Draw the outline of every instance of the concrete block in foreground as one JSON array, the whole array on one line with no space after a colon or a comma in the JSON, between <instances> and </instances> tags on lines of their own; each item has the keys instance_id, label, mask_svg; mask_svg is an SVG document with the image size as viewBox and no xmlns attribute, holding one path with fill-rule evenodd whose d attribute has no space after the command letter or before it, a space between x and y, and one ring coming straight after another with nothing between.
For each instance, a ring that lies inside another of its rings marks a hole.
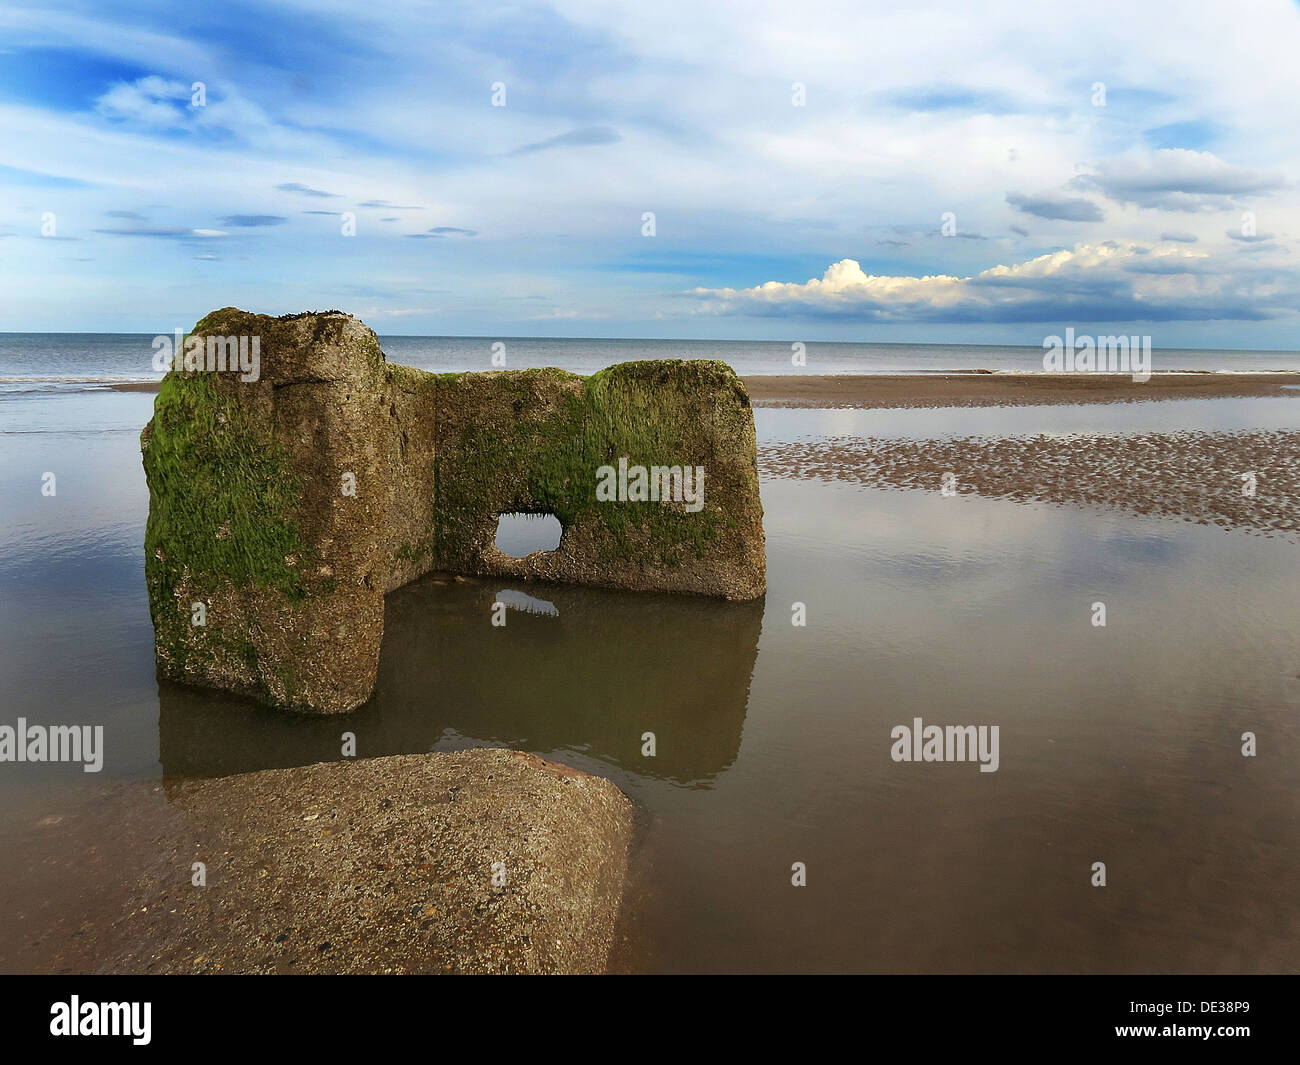
<instances>
[{"instance_id":1,"label":"concrete block in foreground","mask_svg":"<svg viewBox=\"0 0 1300 1065\"><path fill-rule=\"evenodd\" d=\"M173 882L146 884L123 930L127 944L102 971L134 973L600 973L606 966L622 896L633 824L633 804L610 782L525 753L494 748L334 762L173 785L168 799L193 819L192 831L161 845L175 852L160 865L177 871ZM206 887L191 883L195 860L206 863Z\"/></svg>"}]
</instances>

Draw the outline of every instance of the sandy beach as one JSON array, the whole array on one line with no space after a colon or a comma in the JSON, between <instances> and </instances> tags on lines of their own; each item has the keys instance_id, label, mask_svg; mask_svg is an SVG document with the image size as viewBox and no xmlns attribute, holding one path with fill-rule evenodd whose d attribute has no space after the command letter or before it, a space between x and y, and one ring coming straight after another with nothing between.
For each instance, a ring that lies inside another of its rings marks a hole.
<instances>
[{"instance_id":1,"label":"sandy beach","mask_svg":"<svg viewBox=\"0 0 1300 1065\"><path fill-rule=\"evenodd\" d=\"M794 375L750 376L743 378L755 407L815 408L885 408L1023 405L1134 402L1177 399L1300 395L1300 375L1289 373L1181 373L1155 374L1145 383L1136 383L1127 375L1081 375L993 373L970 371L947 374L903 375Z\"/></svg>"},{"instance_id":2,"label":"sandy beach","mask_svg":"<svg viewBox=\"0 0 1300 1065\"><path fill-rule=\"evenodd\" d=\"M1295 537L1300 529L1300 473L1293 457L1300 453L1300 433L1282 431L1109 434L1103 433L912 440L846 437L824 441L760 445L759 462L764 475L849 482L885 488L939 490L944 474L955 475L954 491L1004 499L1117 508L1133 513L1176 517L1190 522ZM976 374L746 377L754 407L868 409L1156 402L1170 400L1300 396L1300 382L1295 374L1166 374L1140 384L1123 375ZM1243 495L1242 473L1254 473L1257 484L1255 495Z\"/></svg>"},{"instance_id":3,"label":"sandy beach","mask_svg":"<svg viewBox=\"0 0 1300 1065\"><path fill-rule=\"evenodd\" d=\"M1300 432L1257 431L1234 433L1191 432L901 440L847 437L821 442L796 442L759 446L760 469L765 476L837 481L894 489L941 490L945 475L950 475L953 495L970 493L993 498L1121 509L1131 513L1181 518L1186 521L1294 538L1300 535L1300 470L1293 458L1300 453ZM1254 473L1255 495L1244 495L1242 473Z\"/></svg>"}]
</instances>

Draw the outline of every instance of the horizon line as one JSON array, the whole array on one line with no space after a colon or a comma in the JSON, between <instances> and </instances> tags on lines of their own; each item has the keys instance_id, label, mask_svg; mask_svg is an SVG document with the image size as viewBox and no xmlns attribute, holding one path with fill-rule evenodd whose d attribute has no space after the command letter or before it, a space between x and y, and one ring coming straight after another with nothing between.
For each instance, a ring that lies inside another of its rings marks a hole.
<instances>
[{"instance_id":1,"label":"horizon line","mask_svg":"<svg viewBox=\"0 0 1300 1065\"><path fill-rule=\"evenodd\" d=\"M559 336L512 334L414 334L384 333L374 330L379 338L408 339L484 340L489 341L520 340L612 342L759 344L780 344L803 343L807 348L814 345L827 346L914 347L919 346L977 348L1023 348L1027 350L1042 350L1043 344L936 341L816 340L794 341L784 339L661 337L635 337ZM146 337L160 334L145 331L97 330L58 331L46 330L0 330L0 337L11 336L131 336ZM1151 350L1198 352L1300 354L1300 347L1291 348L1246 347L1236 348L1188 346L1175 345L1159 348L1154 343Z\"/></svg>"}]
</instances>

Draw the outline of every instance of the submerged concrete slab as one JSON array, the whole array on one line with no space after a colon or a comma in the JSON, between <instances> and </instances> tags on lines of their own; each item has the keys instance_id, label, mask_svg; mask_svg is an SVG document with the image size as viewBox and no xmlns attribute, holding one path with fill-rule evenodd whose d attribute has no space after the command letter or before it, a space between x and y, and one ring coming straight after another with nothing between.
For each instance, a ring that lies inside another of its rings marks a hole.
<instances>
[{"instance_id":1,"label":"submerged concrete slab","mask_svg":"<svg viewBox=\"0 0 1300 1065\"><path fill-rule=\"evenodd\" d=\"M126 944L100 970L119 973L597 973L605 970L623 890L633 823L633 805L611 782L517 751L478 749L458 753L399 756L322 764L171 785L167 800L189 817L185 831L165 833L128 915L119 921L112 940ZM192 863L206 863L206 887L192 884ZM172 879L157 879L158 869L172 870Z\"/></svg>"}]
</instances>

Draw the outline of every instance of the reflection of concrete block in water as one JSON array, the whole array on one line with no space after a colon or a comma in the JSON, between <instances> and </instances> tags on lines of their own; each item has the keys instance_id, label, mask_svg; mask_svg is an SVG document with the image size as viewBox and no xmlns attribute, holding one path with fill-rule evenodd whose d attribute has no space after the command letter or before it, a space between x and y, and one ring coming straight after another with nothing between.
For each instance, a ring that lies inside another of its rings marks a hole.
<instances>
[{"instance_id":1,"label":"reflection of concrete block in water","mask_svg":"<svg viewBox=\"0 0 1300 1065\"><path fill-rule=\"evenodd\" d=\"M259 338L260 370L254 375L190 364L168 373L141 441L151 501L146 538L146 567L159 673L170 679L246 693L275 704L329 712L349 711L367 700L374 685L383 630L384 594L432 570L751 599L765 591L765 563L752 414L743 384L726 365L714 362L663 361L617 365L586 379L554 369L435 375L386 363L373 331L339 311L271 318L226 308L200 321L192 336ZM499 513L554 513L564 528L557 550L510 559L492 544Z\"/></svg>"},{"instance_id":2,"label":"reflection of concrete block in water","mask_svg":"<svg viewBox=\"0 0 1300 1065\"><path fill-rule=\"evenodd\" d=\"M696 597L653 595L633 597L592 589L544 585L535 595L553 604L556 615L510 610L505 628L487 632L470 618L485 618L502 585L478 583L437 586L424 581L390 597L376 695L386 725L428 729L431 723L487 741L552 752L576 750L639 774L687 783L704 783L730 767L738 754L762 624L763 602L724 602ZM656 756L641 756L642 734L655 733ZM419 749L414 733L400 749Z\"/></svg>"}]
</instances>

